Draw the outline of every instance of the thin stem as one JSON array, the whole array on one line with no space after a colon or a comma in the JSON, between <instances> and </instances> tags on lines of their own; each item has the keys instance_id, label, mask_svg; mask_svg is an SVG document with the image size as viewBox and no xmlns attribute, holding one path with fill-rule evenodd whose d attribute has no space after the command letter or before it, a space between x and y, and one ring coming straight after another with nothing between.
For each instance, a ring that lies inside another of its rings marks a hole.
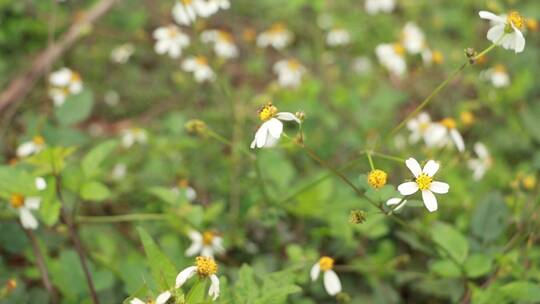
<instances>
[{"instance_id":1,"label":"thin stem","mask_svg":"<svg viewBox=\"0 0 540 304\"><path fill-rule=\"evenodd\" d=\"M366 155L370 165L371 170L374 170L375 168L372 158L371 153L372 155L372 151L370 151L366 150Z\"/></svg>"},{"instance_id":2,"label":"thin stem","mask_svg":"<svg viewBox=\"0 0 540 304\"><path fill-rule=\"evenodd\" d=\"M405 161L405 159L402 159L402 158L390 155L381 153L380 152L372 151L372 154L373 156L385 159L395 161L400 163L404 163Z\"/></svg>"},{"instance_id":3,"label":"thin stem","mask_svg":"<svg viewBox=\"0 0 540 304\"><path fill-rule=\"evenodd\" d=\"M120 215L100 216L77 216L76 218L78 223L94 224L109 223L129 222L142 221L154 221L152 220L158 221L166 219L166 215L158 213L144 213L142 214L124 214Z\"/></svg>"},{"instance_id":4,"label":"thin stem","mask_svg":"<svg viewBox=\"0 0 540 304\"><path fill-rule=\"evenodd\" d=\"M37 239L32 230L26 229L23 226L23 229L27 235L31 243L35 258L36 262L36 266L37 266L41 275L42 281L44 285L50 296L51 303L59 303L58 295L51 282L48 270L46 266L45 260L43 255L40 249Z\"/></svg>"}]
</instances>

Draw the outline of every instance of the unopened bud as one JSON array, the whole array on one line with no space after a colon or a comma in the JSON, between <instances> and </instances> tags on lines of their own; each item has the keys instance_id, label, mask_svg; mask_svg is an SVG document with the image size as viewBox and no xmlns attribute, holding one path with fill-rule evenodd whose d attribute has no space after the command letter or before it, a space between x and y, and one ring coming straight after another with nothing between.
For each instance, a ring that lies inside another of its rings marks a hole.
<instances>
[{"instance_id":1,"label":"unopened bud","mask_svg":"<svg viewBox=\"0 0 540 304\"><path fill-rule=\"evenodd\" d=\"M352 224L361 224L366 221L367 218L365 212L361 210L351 210L349 218L349 222Z\"/></svg>"},{"instance_id":2,"label":"unopened bud","mask_svg":"<svg viewBox=\"0 0 540 304\"><path fill-rule=\"evenodd\" d=\"M188 121L185 125L185 127L188 133L196 135L205 136L207 133L208 129L206 124L204 121L197 119L193 119Z\"/></svg>"},{"instance_id":3,"label":"unopened bud","mask_svg":"<svg viewBox=\"0 0 540 304\"><path fill-rule=\"evenodd\" d=\"M470 64L474 64L475 62L475 58L477 55L477 53L475 49L473 48L468 48L464 50L466 57L469 58L469 62Z\"/></svg>"},{"instance_id":4,"label":"unopened bud","mask_svg":"<svg viewBox=\"0 0 540 304\"><path fill-rule=\"evenodd\" d=\"M301 121L303 121L305 118L305 112L301 111L297 112L296 111L295 116Z\"/></svg>"}]
</instances>

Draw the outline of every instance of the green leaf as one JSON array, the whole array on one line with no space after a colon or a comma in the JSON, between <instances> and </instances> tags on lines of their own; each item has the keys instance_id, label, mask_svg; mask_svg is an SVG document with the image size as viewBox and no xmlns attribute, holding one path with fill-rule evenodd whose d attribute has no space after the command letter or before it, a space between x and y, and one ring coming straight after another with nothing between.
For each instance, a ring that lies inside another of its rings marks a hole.
<instances>
[{"instance_id":1,"label":"green leaf","mask_svg":"<svg viewBox=\"0 0 540 304\"><path fill-rule=\"evenodd\" d=\"M464 267L468 277L474 278L482 276L490 272L492 267L492 258L486 255L482 254L474 254L469 256L465 262Z\"/></svg>"},{"instance_id":2,"label":"green leaf","mask_svg":"<svg viewBox=\"0 0 540 304\"><path fill-rule=\"evenodd\" d=\"M55 114L57 119L60 124L65 126L75 124L84 121L91 114L94 101L93 93L89 90L84 89L80 94L71 95L67 97L65 103L61 106L55 108Z\"/></svg>"},{"instance_id":3,"label":"green leaf","mask_svg":"<svg viewBox=\"0 0 540 304\"><path fill-rule=\"evenodd\" d=\"M263 282L261 290L262 294L255 303L260 304L276 304L285 303L288 295L294 293L300 292L301 288L293 284L294 280L294 277L291 269L281 271L272 273L265 276Z\"/></svg>"},{"instance_id":4,"label":"green leaf","mask_svg":"<svg viewBox=\"0 0 540 304\"><path fill-rule=\"evenodd\" d=\"M34 184L35 180L33 176L22 170L17 168L6 166L0 166L0 196L5 198L9 198L13 193L19 193L24 195L28 195L35 194L36 190Z\"/></svg>"},{"instance_id":5,"label":"green leaf","mask_svg":"<svg viewBox=\"0 0 540 304\"><path fill-rule=\"evenodd\" d=\"M253 270L248 264L243 264L238 273L239 277L235 285L234 292L235 303L249 304L253 304L257 298L259 292L259 288L256 283Z\"/></svg>"},{"instance_id":6,"label":"green leaf","mask_svg":"<svg viewBox=\"0 0 540 304\"><path fill-rule=\"evenodd\" d=\"M171 204L175 204L179 202L179 194L174 192L169 188L163 187L153 187L147 190L147 191L151 194L155 196L165 202Z\"/></svg>"},{"instance_id":7,"label":"green leaf","mask_svg":"<svg viewBox=\"0 0 540 304\"><path fill-rule=\"evenodd\" d=\"M540 286L538 283L534 283L527 281L517 281L506 284L499 289L508 297L512 300L536 303L540 302Z\"/></svg>"},{"instance_id":8,"label":"green leaf","mask_svg":"<svg viewBox=\"0 0 540 304\"><path fill-rule=\"evenodd\" d=\"M96 176L101 172L100 167L102 163L111 152L116 148L118 144L116 140L110 140L100 144L92 149L82 160L82 169L84 173L87 178L92 178Z\"/></svg>"},{"instance_id":9,"label":"green leaf","mask_svg":"<svg viewBox=\"0 0 540 304\"><path fill-rule=\"evenodd\" d=\"M99 182L94 181L90 181L83 184L81 188L80 193L81 197L85 200L94 201L102 201L110 197L111 193L109 189L103 184Z\"/></svg>"},{"instance_id":10,"label":"green leaf","mask_svg":"<svg viewBox=\"0 0 540 304\"><path fill-rule=\"evenodd\" d=\"M72 154L77 149L74 147L50 147L33 156L26 159L27 162L36 166L37 166L36 175L45 175L50 174L59 173L63 170L65 166L65 162L66 158Z\"/></svg>"},{"instance_id":11,"label":"green leaf","mask_svg":"<svg viewBox=\"0 0 540 304\"><path fill-rule=\"evenodd\" d=\"M440 223L436 223L431 231L433 240L448 254L460 263L464 262L468 254L469 247L468 242L461 232L449 225L444 223L438 222Z\"/></svg>"},{"instance_id":12,"label":"green leaf","mask_svg":"<svg viewBox=\"0 0 540 304\"><path fill-rule=\"evenodd\" d=\"M198 278L196 282L192 287L188 293L186 297L186 303L189 304L199 304L203 302L205 298L206 294L206 287L207 283L206 280L202 280Z\"/></svg>"},{"instance_id":13,"label":"green leaf","mask_svg":"<svg viewBox=\"0 0 540 304\"><path fill-rule=\"evenodd\" d=\"M450 260L446 259L442 260L438 260L430 264L430 270L440 276L450 278L456 278L461 276L461 272L458 266Z\"/></svg>"},{"instance_id":14,"label":"green leaf","mask_svg":"<svg viewBox=\"0 0 540 304\"><path fill-rule=\"evenodd\" d=\"M473 213L471 224L473 234L485 241L491 241L497 239L507 226L509 216L509 212L501 194L497 192L493 192L485 196L476 207Z\"/></svg>"},{"instance_id":15,"label":"green leaf","mask_svg":"<svg viewBox=\"0 0 540 304\"><path fill-rule=\"evenodd\" d=\"M137 227L147 258L147 262L152 272L154 279L160 286L161 290L166 290L170 288L170 284L175 281L176 273L176 267L172 262L161 250L157 245L149 234L141 227Z\"/></svg>"}]
</instances>

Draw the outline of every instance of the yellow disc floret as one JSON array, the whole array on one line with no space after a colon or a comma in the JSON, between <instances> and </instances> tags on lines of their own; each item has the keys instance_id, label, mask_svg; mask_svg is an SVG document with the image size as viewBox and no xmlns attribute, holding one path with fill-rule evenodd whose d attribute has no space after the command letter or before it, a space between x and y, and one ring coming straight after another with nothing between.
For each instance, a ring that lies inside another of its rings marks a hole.
<instances>
[{"instance_id":1,"label":"yellow disc floret","mask_svg":"<svg viewBox=\"0 0 540 304\"><path fill-rule=\"evenodd\" d=\"M262 121L266 121L270 119L276 115L278 110L275 106L273 106L271 102L268 102L267 104L260 109L259 109L258 113L259 117Z\"/></svg>"},{"instance_id":2,"label":"yellow disc floret","mask_svg":"<svg viewBox=\"0 0 540 304\"><path fill-rule=\"evenodd\" d=\"M387 180L387 173L383 171L378 169L373 169L368 175L368 182L370 186L376 189L378 189L382 187L386 184Z\"/></svg>"},{"instance_id":3,"label":"yellow disc floret","mask_svg":"<svg viewBox=\"0 0 540 304\"><path fill-rule=\"evenodd\" d=\"M423 173L422 172L415 180L415 181L417 184L419 189L422 190L426 190L430 189L432 181L432 178L427 175Z\"/></svg>"},{"instance_id":4,"label":"yellow disc floret","mask_svg":"<svg viewBox=\"0 0 540 304\"><path fill-rule=\"evenodd\" d=\"M455 129L456 127L456 121L454 119L450 118L444 118L440 123L444 126L448 128L449 129Z\"/></svg>"},{"instance_id":5,"label":"yellow disc floret","mask_svg":"<svg viewBox=\"0 0 540 304\"><path fill-rule=\"evenodd\" d=\"M289 59L287 63L289 68L294 71L296 71L300 69L301 68L301 64L296 60L294 59Z\"/></svg>"},{"instance_id":6,"label":"yellow disc floret","mask_svg":"<svg viewBox=\"0 0 540 304\"><path fill-rule=\"evenodd\" d=\"M209 257L198 256L197 258L196 256L196 261L197 273L202 277L208 277L217 273L218 268L217 264L214 260L213 258Z\"/></svg>"},{"instance_id":7,"label":"yellow disc floret","mask_svg":"<svg viewBox=\"0 0 540 304\"><path fill-rule=\"evenodd\" d=\"M401 56L405 54L405 48L399 43L395 43L393 44L393 48L395 52L395 53Z\"/></svg>"},{"instance_id":8,"label":"yellow disc floret","mask_svg":"<svg viewBox=\"0 0 540 304\"><path fill-rule=\"evenodd\" d=\"M442 52L441 51L435 50L432 54L432 60L434 64L442 64L444 61L444 56Z\"/></svg>"},{"instance_id":9,"label":"yellow disc floret","mask_svg":"<svg viewBox=\"0 0 540 304\"><path fill-rule=\"evenodd\" d=\"M24 201L25 199L23 195L15 193L16 194L12 194L10 198L10 204L12 207L17 209L22 207L24 205Z\"/></svg>"},{"instance_id":10,"label":"yellow disc floret","mask_svg":"<svg viewBox=\"0 0 540 304\"><path fill-rule=\"evenodd\" d=\"M464 111L460 113L460 119L463 124L467 126L469 126L473 124L475 120L475 117L473 113L469 111Z\"/></svg>"},{"instance_id":11,"label":"yellow disc floret","mask_svg":"<svg viewBox=\"0 0 540 304\"><path fill-rule=\"evenodd\" d=\"M323 271L327 271L332 269L334 264L334 260L331 258L327 256L324 256L320 258L319 263L320 269Z\"/></svg>"},{"instance_id":12,"label":"yellow disc floret","mask_svg":"<svg viewBox=\"0 0 540 304\"><path fill-rule=\"evenodd\" d=\"M41 136L35 136L32 140L34 144L38 145L40 146L45 144L45 141L43 137Z\"/></svg>"},{"instance_id":13,"label":"yellow disc floret","mask_svg":"<svg viewBox=\"0 0 540 304\"><path fill-rule=\"evenodd\" d=\"M507 18L507 22L517 28L522 28L525 23L525 21L523 17L516 11L512 11L508 14Z\"/></svg>"},{"instance_id":14,"label":"yellow disc floret","mask_svg":"<svg viewBox=\"0 0 540 304\"><path fill-rule=\"evenodd\" d=\"M203 244L206 245L211 245L213 242L215 235L215 233L211 231L206 231L204 232L203 233Z\"/></svg>"}]
</instances>

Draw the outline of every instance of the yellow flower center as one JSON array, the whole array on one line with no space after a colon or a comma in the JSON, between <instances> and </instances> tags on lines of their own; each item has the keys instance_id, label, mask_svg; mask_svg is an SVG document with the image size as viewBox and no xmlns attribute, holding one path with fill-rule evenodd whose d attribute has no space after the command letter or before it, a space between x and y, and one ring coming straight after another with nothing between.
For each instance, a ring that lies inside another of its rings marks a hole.
<instances>
[{"instance_id":1,"label":"yellow flower center","mask_svg":"<svg viewBox=\"0 0 540 304\"><path fill-rule=\"evenodd\" d=\"M218 34L219 39L223 41L228 43L232 43L233 42L233 38L231 34L227 32L223 31L219 31Z\"/></svg>"},{"instance_id":2,"label":"yellow flower center","mask_svg":"<svg viewBox=\"0 0 540 304\"><path fill-rule=\"evenodd\" d=\"M368 175L368 182L370 186L376 189L378 189L382 187L386 184L387 180L387 173L383 171L378 169L373 169Z\"/></svg>"},{"instance_id":3,"label":"yellow flower center","mask_svg":"<svg viewBox=\"0 0 540 304\"><path fill-rule=\"evenodd\" d=\"M438 64L442 64L444 61L444 57L441 51L435 50L432 54L432 59L433 63Z\"/></svg>"},{"instance_id":4,"label":"yellow flower center","mask_svg":"<svg viewBox=\"0 0 540 304\"><path fill-rule=\"evenodd\" d=\"M206 245L211 245L215 236L215 234L213 232L209 231L205 231L203 234L203 244Z\"/></svg>"},{"instance_id":5,"label":"yellow flower center","mask_svg":"<svg viewBox=\"0 0 540 304\"><path fill-rule=\"evenodd\" d=\"M15 193L16 194L12 194L10 198L10 204L13 208L17 209L22 207L24 204L24 199L25 199L23 195Z\"/></svg>"},{"instance_id":6,"label":"yellow flower center","mask_svg":"<svg viewBox=\"0 0 540 304\"><path fill-rule=\"evenodd\" d=\"M185 5L190 5L191 4L193 0L181 0L179 1Z\"/></svg>"},{"instance_id":7,"label":"yellow flower center","mask_svg":"<svg viewBox=\"0 0 540 304\"><path fill-rule=\"evenodd\" d=\"M196 257L196 261L197 273L202 277L207 277L213 275L217 272L218 268L217 264L212 257L208 257L198 256L200 257Z\"/></svg>"},{"instance_id":8,"label":"yellow flower center","mask_svg":"<svg viewBox=\"0 0 540 304\"><path fill-rule=\"evenodd\" d=\"M422 172L415 180L415 181L417 184L419 189L422 190L426 190L430 189L432 181L432 178L427 175L423 173Z\"/></svg>"},{"instance_id":9,"label":"yellow flower center","mask_svg":"<svg viewBox=\"0 0 540 304\"><path fill-rule=\"evenodd\" d=\"M516 11L512 11L508 14L507 18L507 22L512 25L519 29L520 27L521 29L525 22L525 21L523 17Z\"/></svg>"},{"instance_id":10,"label":"yellow flower center","mask_svg":"<svg viewBox=\"0 0 540 304\"><path fill-rule=\"evenodd\" d=\"M527 175L522 179L523 186L526 190L530 190L534 189L534 188L536 184L536 180L535 176L531 175Z\"/></svg>"},{"instance_id":11,"label":"yellow flower center","mask_svg":"<svg viewBox=\"0 0 540 304\"><path fill-rule=\"evenodd\" d=\"M288 67L292 70L295 71L300 69L301 65L298 61L294 59L289 59L287 63L288 63Z\"/></svg>"},{"instance_id":12,"label":"yellow flower center","mask_svg":"<svg viewBox=\"0 0 540 304\"><path fill-rule=\"evenodd\" d=\"M456 121L454 119L450 118L444 118L440 123L444 126L448 128L449 129L455 129L456 127Z\"/></svg>"},{"instance_id":13,"label":"yellow flower center","mask_svg":"<svg viewBox=\"0 0 540 304\"><path fill-rule=\"evenodd\" d=\"M471 125L474 123L475 119L474 115L472 112L468 111L464 111L460 113L460 119L463 124L467 126Z\"/></svg>"},{"instance_id":14,"label":"yellow flower center","mask_svg":"<svg viewBox=\"0 0 540 304\"><path fill-rule=\"evenodd\" d=\"M269 102L258 111L259 118L263 121L266 121L270 119L276 115L278 110L275 106L273 106L271 102Z\"/></svg>"},{"instance_id":15,"label":"yellow flower center","mask_svg":"<svg viewBox=\"0 0 540 304\"><path fill-rule=\"evenodd\" d=\"M81 81L81 77L79 73L75 72L72 72L71 77L71 82L79 82Z\"/></svg>"},{"instance_id":16,"label":"yellow flower center","mask_svg":"<svg viewBox=\"0 0 540 304\"><path fill-rule=\"evenodd\" d=\"M334 260L331 258L327 256L324 256L320 258L319 263L320 269L323 271L327 271L332 269L334 264Z\"/></svg>"},{"instance_id":17,"label":"yellow flower center","mask_svg":"<svg viewBox=\"0 0 540 304\"><path fill-rule=\"evenodd\" d=\"M393 48L395 52L395 53L401 56L405 54L405 48L399 43L395 43L393 44Z\"/></svg>"},{"instance_id":18,"label":"yellow flower center","mask_svg":"<svg viewBox=\"0 0 540 304\"><path fill-rule=\"evenodd\" d=\"M169 26L167 29L168 36L171 38L173 38L177 36L178 34L178 29L174 26Z\"/></svg>"},{"instance_id":19,"label":"yellow flower center","mask_svg":"<svg viewBox=\"0 0 540 304\"><path fill-rule=\"evenodd\" d=\"M196 58L196 62L200 65L207 65L208 63L208 61L206 57L202 56L197 56Z\"/></svg>"},{"instance_id":20,"label":"yellow flower center","mask_svg":"<svg viewBox=\"0 0 540 304\"><path fill-rule=\"evenodd\" d=\"M32 140L35 145L39 145L40 146L45 144L45 141L43 137L41 136L34 136Z\"/></svg>"},{"instance_id":21,"label":"yellow flower center","mask_svg":"<svg viewBox=\"0 0 540 304\"><path fill-rule=\"evenodd\" d=\"M426 131L428 128L430 124L426 122L422 122L421 124L420 122L419 128L422 133Z\"/></svg>"},{"instance_id":22,"label":"yellow flower center","mask_svg":"<svg viewBox=\"0 0 540 304\"><path fill-rule=\"evenodd\" d=\"M529 30L534 31L538 31L539 27L538 22L536 19L527 19L526 21L526 25Z\"/></svg>"},{"instance_id":23,"label":"yellow flower center","mask_svg":"<svg viewBox=\"0 0 540 304\"><path fill-rule=\"evenodd\" d=\"M496 64L498 65L495 65L493 69L494 69L495 72L500 73L506 73L506 69L504 65L500 64Z\"/></svg>"},{"instance_id":24,"label":"yellow flower center","mask_svg":"<svg viewBox=\"0 0 540 304\"><path fill-rule=\"evenodd\" d=\"M285 32L285 25L281 23L274 23L269 30L270 33L273 34L279 34Z\"/></svg>"}]
</instances>

